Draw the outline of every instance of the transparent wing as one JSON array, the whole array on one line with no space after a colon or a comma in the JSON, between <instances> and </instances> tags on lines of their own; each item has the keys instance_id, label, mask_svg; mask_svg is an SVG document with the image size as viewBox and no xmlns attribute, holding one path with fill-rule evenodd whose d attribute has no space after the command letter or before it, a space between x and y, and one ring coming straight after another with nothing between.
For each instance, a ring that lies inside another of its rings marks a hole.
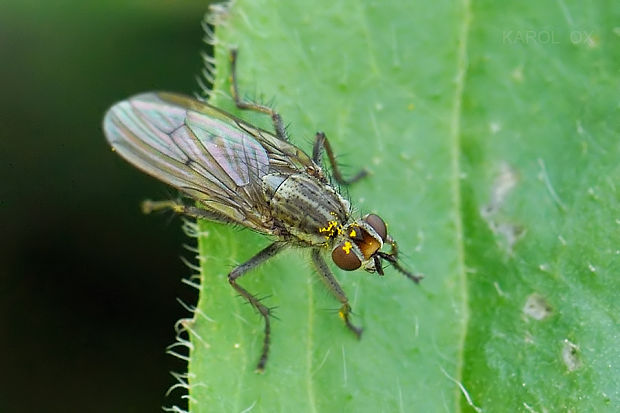
<instances>
[{"instance_id":1,"label":"transparent wing","mask_svg":"<svg viewBox=\"0 0 620 413\"><path fill-rule=\"evenodd\" d=\"M159 99L173 105L176 105L190 109L197 113L207 115L208 118L216 119L232 128L237 128L240 132L244 132L252 136L264 149L268 153L270 172L293 173L306 171L309 169L320 169L314 163L309 156L300 149L286 141L280 139L270 132L256 127L232 115L210 105L182 95L161 92L156 94ZM210 123L206 122L204 131L209 130ZM199 127L199 123L193 125Z\"/></svg>"},{"instance_id":2,"label":"transparent wing","mask_svg":"<svg viewBox=\"0 0 620 413\"><path fill-rule=\"evenodd\" d=\"M105 134L113 149L133 165L201 202L205 207L228 219L262 232L271 232L265 224L269 217L267 205L261 194L260 178L271 171L268 151L250 131L239 126L236 119L206 104L184 96L162 93L145 93L115 104L105 115L103 125Z\"/></svg>"}]
</instances>

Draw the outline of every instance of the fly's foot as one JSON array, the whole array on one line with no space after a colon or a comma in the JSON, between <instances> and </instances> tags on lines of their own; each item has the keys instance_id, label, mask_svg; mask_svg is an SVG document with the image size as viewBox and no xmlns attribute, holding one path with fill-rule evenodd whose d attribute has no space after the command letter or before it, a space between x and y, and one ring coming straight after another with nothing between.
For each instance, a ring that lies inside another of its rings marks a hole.
<instances>
[{"instance_id":1,"label":"fly's foot","mask_svg":"<svg viewBox=\"0 0 620 413\"><path fill-rule=\"evenodd\" d=\"M340 318L344 321L347 328L355 334L358 339L361 339L361 336L363 329L352 324L350 320L351 309L350 304L346 303L339 309L339 314Z\"/></svg>"}]
</instances>

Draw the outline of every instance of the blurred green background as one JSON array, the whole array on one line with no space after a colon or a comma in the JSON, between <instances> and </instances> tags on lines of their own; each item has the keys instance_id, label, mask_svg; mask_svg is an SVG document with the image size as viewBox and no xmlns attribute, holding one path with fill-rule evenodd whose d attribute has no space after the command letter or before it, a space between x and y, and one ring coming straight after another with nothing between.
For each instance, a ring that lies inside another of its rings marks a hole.
<instances>
[{"instance_id":1,"label":"blurred green background","mask_svg":"<svg viewBox=\"0 0 620 413\"><path fill-rule=\"evenodd\" d=\"M171 405L185 405L177 391L167 398L164 393L175 382L169 371L185 372L185 363L164 353L167 346L174 342L174 322L188 314L175 299L194 304L197 293L180 282L192 272L180 260L179 255L191 256L181 245L195 242L182 234L179 218L141 215L138 204L143 198L168 198L169 192L163 185L135 170L110 151L101 130L101 120L107 106L134 93L155 89L191 93L199 90L195 79L202 67L199 53L209 49L202 41L201 21L208 6L206 1L176 1L64 0L51 2L8 0L0 5L0 335L0 412L88 411L93 412L152 412Z\"/></svg>"}]
</instances>

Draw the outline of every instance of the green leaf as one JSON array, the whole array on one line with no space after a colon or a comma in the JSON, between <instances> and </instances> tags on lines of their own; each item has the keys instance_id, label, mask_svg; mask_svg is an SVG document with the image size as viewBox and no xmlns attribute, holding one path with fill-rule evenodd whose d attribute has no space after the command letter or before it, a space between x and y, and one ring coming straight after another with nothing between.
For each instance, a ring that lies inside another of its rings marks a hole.
<instances>
[{"instance_id":1,"label":"green leaf","mask_svg":"<svg viewBox=\"0 0 620 413\"><path fill-rule=\"evenodd\" d=\"M195 319L185 323L191 338L189 373L190 411L316 412L451 411L478 409L485 411L611 411L620 404L618 303L619 179L618 26L619 6L600 1L584 6L529 1L512 4L485 2L312 2L239 1L218 17L214 104L235 112L228 94L228 49L239 47L240 93L255 100L271 101L284 118L294 143L309 153L315 131L324 130L350 175L365 166L373 175L347 189L352 204L362 213L377 212L386 220L403 253L405 265L427 275L418 287L389 267L384 278L362 272L333 271L351 300L355 322L365 327L361 341L356 340L337 316L338 304L315 275L306 249L292 249L241 278L239 283L277 309L266 373L254 373L262 342L263 320L229 286L225 275L271 241L249 231L201 221L200 226L201 292ZM269 118L239 112L239 116L270 128Z\"/></svg>"},{"instance_id":2,"label":"green leaf","mask_svg":"<svg viewBox=\"0 0 620 413\"><path fill-rule=\"evenodd\" d=\"M462 182L467 274L471 317L467 332L463 381L478 406L488 411L501 411L507 406L524 411L616 411L620 410L620 339L618 294L620 266L620 182L619 27L620 6L600 1L588 5L534 2L499 8L476 6L469 36L469 64L463 100L462 167L466 177Z\"/></svg>"}]
</instances>

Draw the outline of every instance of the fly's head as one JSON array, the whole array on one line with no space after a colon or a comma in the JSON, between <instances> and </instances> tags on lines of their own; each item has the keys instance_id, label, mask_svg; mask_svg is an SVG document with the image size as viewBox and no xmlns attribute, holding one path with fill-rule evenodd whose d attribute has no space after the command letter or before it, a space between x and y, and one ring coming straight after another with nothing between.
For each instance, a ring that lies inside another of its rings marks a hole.
<instances>
[{"instance_id":1,"label":"fly's head","mask_svg":"<svg viewBox=\"0 0 620 413\"><path fill-rule=\"evenodd\" d=\"M361 268L370 273L376 272L380 275L384 275L382 261L386 259L393 267L413 281L418 283L423 277L412 273L402 267L398 260L398 248L396 243L387 232L387 226L381 217L374 214L368 214L361 219L348 225L343 228L332 252L332 259L338 267L346 271L352 271ZM380 250L387 242L391 247L391 252L387 253Z\"/></svg>"}]
</instances>

